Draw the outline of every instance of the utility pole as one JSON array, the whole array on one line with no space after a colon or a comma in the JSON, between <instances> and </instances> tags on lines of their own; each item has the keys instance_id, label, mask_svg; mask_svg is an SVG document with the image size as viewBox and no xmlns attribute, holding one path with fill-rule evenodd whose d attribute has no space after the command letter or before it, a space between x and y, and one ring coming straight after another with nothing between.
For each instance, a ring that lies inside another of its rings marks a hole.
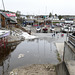
<instances>
[{"instance_id":1,"label":"utility pole","mask_svg":"<svg viewBox=\"0 0 75 75\"><path fill-rule=\"evenodd\" d=\"M3 8L5 11L4 1L2 0Z\"/></svg>"},{"instance_id":2,"label":"utility pole","mask_svg":"<svg viewBox=\"0 0 75 75\"><path fill-rule=\"evenodd\" d=\"M52 10L51 21L51 29L53 25L53 12Z\"/></svg>"},{"instance_id":3,"label":"utility pole","mask_svg":"<svg viewBox=\"0 0 75 75\"><path fill-rule=\"evenodd\" d=\"M46 5L45 12L45 26L46 24L46 15L47 11L47 7Z\"/></svg>"}]
</instances>

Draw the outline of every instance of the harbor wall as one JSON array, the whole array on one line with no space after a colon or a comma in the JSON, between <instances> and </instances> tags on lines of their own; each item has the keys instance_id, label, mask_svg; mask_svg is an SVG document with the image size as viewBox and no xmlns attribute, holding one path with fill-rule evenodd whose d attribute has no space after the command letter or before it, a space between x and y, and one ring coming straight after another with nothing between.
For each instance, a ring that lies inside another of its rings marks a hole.
<instances>
[{"instance_id":1,"label":"harbor wall","mask_svg":"<svg viewBox=\"0 0 75 75\"><path fill-rule=\"evenodd\" d=\"M64 61L66 61L75 60L75 50L74 46L73 46L68 42L63 43L65 44L64 51Z\"/></svg>"},{"instance_id":2,"label":"harbor wall","mask_svg":"<svg viewBox=\"0 0 75 75\"><path fill-rule=\"evenodd\" d=\"M64 62L59 63L55 68L56 68L56 75L70 75L66 66Z\"/></svg>"},{"instance_id":3,"label":"harbor wall","mask_svg":"<svg viewBox=\"0 0 75 75\"><path fill-rule=\"evenodd\" d=\"M56 75L73 75L71 74L75 75L75 72L71 73L73 72L69 70L72 69L72 65L66 64L69 63L70 61L74 61L75 63L75 47L72 45L70 45L72 44L67 41L65 41L64 44L64 51L63 58L63 62L60 63L56 65ZM70 63L73 64L73 62ZM75 66L74 64L73 67ZM66 63L66 62L67 62L68 63ZM68 66L69 66L69 67L68 68Z\"/></svg>"}]
</instances>

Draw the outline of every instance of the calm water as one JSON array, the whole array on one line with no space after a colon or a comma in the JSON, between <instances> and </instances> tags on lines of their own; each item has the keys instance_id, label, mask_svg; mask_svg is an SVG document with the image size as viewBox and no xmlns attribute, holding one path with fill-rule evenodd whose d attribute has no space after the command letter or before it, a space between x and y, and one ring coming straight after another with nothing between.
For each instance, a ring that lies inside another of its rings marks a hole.
<instances>
[{"instance_id":1,"label":"calm water","mask_svg":"<svg viewBox=\"0 0 75 75\"><path fill-rule=\"evenodd\" d=\"M21 66L26 66L32 64L57 64L58 62L57 58L57 54L56 47L53 41L55 40L56 41L58 40L56 38L52 39L54 38L43 38L45 39L40 39L28 40L22 41L19 45L19 43L12 47L13 46L8 46L10 47L2 50L1 49L2 52L0 52L0 56L2 56L0 59L1 59L0 62L0 75L9 75L7 73L13 69ZM24 57L19 59L19 57L18 59L19 54L24 54ZM3 52L3 54L1 53ZM7 52L4 52L5 51Z\"/></svg>"}]
</instances>

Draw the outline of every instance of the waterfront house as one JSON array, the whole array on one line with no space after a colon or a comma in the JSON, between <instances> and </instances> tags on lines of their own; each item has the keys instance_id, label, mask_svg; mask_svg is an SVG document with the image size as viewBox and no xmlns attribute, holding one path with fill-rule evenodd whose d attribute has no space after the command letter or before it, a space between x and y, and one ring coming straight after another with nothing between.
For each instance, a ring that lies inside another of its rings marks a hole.
<instances>
[{"instance_id":1,"label":"waterfront house","mask_svg":"<svg viewBox=\"0 0 75 75\"><path fill-rule=\"evenodd\" d=\"M12 15L10 16L5 12L0 12L0 29L2 27L6 28L7 27L16 26L17 22L18 21L14 18L16 17L12 17Z\"/></svg>"},{"instance_id":2,"label":"waterfront house","mask_svg":"<svg viewBox=\"0 0 75 75\"><path fill-rule=\"evenodd\" d=\"M5 27L6 22L7 18L9 21L8 15L7 17L4 13L0 12L0 27Z\"/></svg>"}]
</instances>

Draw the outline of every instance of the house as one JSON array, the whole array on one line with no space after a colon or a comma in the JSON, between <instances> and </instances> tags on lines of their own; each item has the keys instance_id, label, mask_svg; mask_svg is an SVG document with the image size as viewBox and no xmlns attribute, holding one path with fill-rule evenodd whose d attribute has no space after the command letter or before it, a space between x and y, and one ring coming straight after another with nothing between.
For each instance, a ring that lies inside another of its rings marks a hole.
<instances>
[{"instance_id":1,"label":"house","mask_svg":"<svg viewBox=\"0 0 75 75\"><path fill-rule=\"evenodd\" d=\"M6 23L6 20L9 20L8 15L7 17L4 13L0 12L0 27L5 27Z\"/></svg>"},{"instance_id":2,"label":"house","mask_svg":"<svg viewBox=\"0 0 75 75\"><path fill-rule=\"evenodd\" d=\"M23 24L28 25L33 25L34 21L33 19L25 19Z\"/></svg>"},{"instance_id":3,"label":"house","mask_svg":"<svg viewBox=\"0 0 75 75\"><path fill-rule=\"evenodd\" d=\"M16 18L15 20L15 15L9 13L8 15L6 12L0 12L0 28L3 27L7 27L16 26L17 22Z\"/></svg>"}]
</instances>

